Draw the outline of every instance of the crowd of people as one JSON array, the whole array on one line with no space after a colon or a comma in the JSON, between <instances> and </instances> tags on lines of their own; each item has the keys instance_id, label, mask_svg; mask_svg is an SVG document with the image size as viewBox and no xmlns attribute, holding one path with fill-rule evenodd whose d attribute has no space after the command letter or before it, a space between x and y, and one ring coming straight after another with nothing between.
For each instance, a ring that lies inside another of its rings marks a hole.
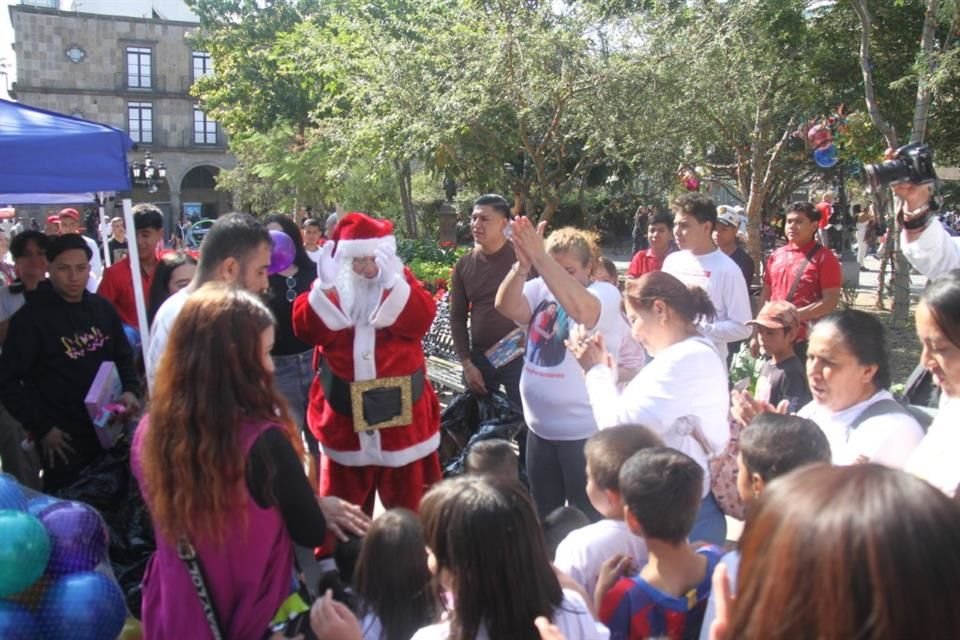
<instances>
[{"instance_id":1,"label":"crowd of people","mask_svg":"<svg viewBox=\"0 0 960 640\"><path fill-rule=\"evenodd\" d=\"M123 223L114 228L109 267L97 274L89 241L71 228L74 210L60 212L56 233L23 230L9 242L16 278L0 292L0 458L5 472L53 494L74 482L103 450L83 400L103 362L115 364L125 414L145 413L132 433L131 469L152 518L157 544L143 581L142 623L146 638L318 638L322 640L684 638L829 638L952 637L960 631L952 600L960 593L959 433L954 424L960 392L960 247L930 210L928 186L896 184L904 253L929 280L916 311L921 363L940 386L940 408L932 422L892 396L888 345L883 324L867 312L838 309L841 275L837 257L817 239L824 207L801 201L786 208L786 243L762 264L757 314L748 293L757 271L736 241L740 215L695 192L683 194L664 212L646 212L647 247L638 249L622 282L590 232L570 227L546 232L493 193L477 198L470 215L475 245L452 269L450 331L470 394L502 393L522 412L525 425L518 442L490 439L468 448L462 478L440 477L440 404L426 372L422 341L436 316L435 299L398 257L392 222L355 212L328 218L227 214L211 225L197 254L163 251L164 214L150 204L133 209L138 266L125 257ZM731 379L729 358L739 347L763 359L757 381ZM133 269L139 268L151 334L138 357ZM730 546L726 528L732 502L747 513L743 536ZM286 262L277 257L280 236L294 248ZM721 486L722 465L735 475L735 486ZM523 329L522 349L502 349Z\"/></svg>"}]
</instances>

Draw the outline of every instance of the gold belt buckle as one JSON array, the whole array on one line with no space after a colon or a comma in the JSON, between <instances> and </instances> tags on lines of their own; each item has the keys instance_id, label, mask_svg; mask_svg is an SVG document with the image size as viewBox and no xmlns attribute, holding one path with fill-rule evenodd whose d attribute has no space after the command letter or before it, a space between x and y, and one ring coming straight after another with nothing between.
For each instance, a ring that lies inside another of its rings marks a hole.
<instances>
[{"instance_id":1,"label":"gold belt buckle","mask_svg":"<svg viewBox=\"0 0 960 640\"><path fill-rule=\"evenodd\" d=\"M350 383L350 394L353 423L356 432L363 432L377 430L384 428L409 425L412 421L412 385L410 376L398 376L354 382ZM379 389L389 389L392 388L399 388L401 397L401 412L396 416L385 421L372 425L366 421L363 411L363 394L368 391Z\"/></svg>"}]
</instances>

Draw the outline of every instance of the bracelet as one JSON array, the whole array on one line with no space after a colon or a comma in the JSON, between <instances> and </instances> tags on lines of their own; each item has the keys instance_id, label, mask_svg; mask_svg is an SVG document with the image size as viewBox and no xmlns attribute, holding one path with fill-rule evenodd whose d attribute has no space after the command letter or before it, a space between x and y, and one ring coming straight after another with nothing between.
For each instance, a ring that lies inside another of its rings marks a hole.
<instances>
[{"instance_id":1,"label":"bracelet","mask_svg":"<svg viewBox=\"0 0 960 640\"><path fill-rule=\"evenodd\" d=\"M512 267L512 271L517 274L525 278L529 276L529 270L521 270L519 262L515 262Z\"/></svg>"}]
</instances>

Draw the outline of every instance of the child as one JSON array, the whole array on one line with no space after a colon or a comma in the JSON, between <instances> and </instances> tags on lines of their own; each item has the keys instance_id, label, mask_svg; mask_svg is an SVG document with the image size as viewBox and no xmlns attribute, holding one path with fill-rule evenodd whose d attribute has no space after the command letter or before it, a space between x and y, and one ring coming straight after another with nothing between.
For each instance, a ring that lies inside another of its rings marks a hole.
<instances>
[{"instance_id":1,"label":"child","mask_svg":"<svg viewBox=\"0 0 960 640\"><path fill-rule=\"evenodd\" d=\"M323 234L320 220L309 218L302 223L302 231L304 243L304 247L309 257L316 263L319 259L321 248L324 242Z\"/></svg>"},{"instance_id":2,"label":"child","mask_svg":"<svg viewBox=\"0 0 960 640\"><path fill-rule=\"evenodd\" d=\"M633 534L625 523L623 505L619 489L618 478L622 466L633 454L645 448L663 446L662 439L643 426L619 426L601 431L589 438L585 446L587 483L586 490L591 503L604 519L574 531L563 540L557 548L554 565L581 585L589 595L594 593L601 566L608 559L616 555L628 556L638 567L646 563L647 551L643 539Z\"/></svg>"},{"instance_id":3,"label":"child","mask_svg":"<svg viewBox=\"0 0 960 640\"><path fill-rule=\"evenodd\" d=\"M372 523L365 537L353 576L353 588L358 601L357 615L361 622L364 640L407 640L420 628L438 619L439 607L431 586L431 575L428 567L422 526L416 515L408 510L396 508L386 511Z\"/></svg>"},{"instance_id":4,"label":"child","mask_svg":"<svg viewBox=\"0 0 960 640\"><path fill-rule=\"evenodd\" d=\"M445 640L452 637L461 640L534 640L539 637L533 621L540 616L548 616L567 638L582 640L599 640L607 637L606 630L596 623L583 599L572 590L563 589L546 556L534 506L525 488L517 482L494 484L486 477L462 476L437 484L424 496L420 508L425 533L429 566L441 587L450 594L454 605L446 621L419 630L411 640Z\"/></svg>"},{"instance_id":5,"label":"child","mask_svg":"<svg viewBox=\"0 0 960 640\"><path fill-rule=\"evenodd\" d=\"M675 639L695 637L699 633L710 590L713 570L720 558L720 548L710 545L694 550L687 539L693 527L701 502L703 470L699 464L682 452L666 447L652 447L636 452L623 466L619 475L619 484L627 523L631 531L644 538L650 559L636 577L625 577L632 563L627 556L615 556L603 564L595 595L600 619L610 628L612 639L670 638Z\"/></svg>"},{"instance_id":6,"label":"child","mask_svg":"<svg viewBox=\"0 0 960 640\"><path fill-rule=\"evenodd\" d=\"M802 466L819 463L830 465L832 458L828 440L817 424L810 420L797 416L765 412L757 415L741 433L737 483L738 492L743 503L749 507L772 480ZM739 551L732 551L722 558L721 563L726 566L731 593L735 593L740 557ZM715 595L711 592L699 639L708 640L710 626L716 615Z\"/></svg>"},{"instance_id":7,"label":"child","mask_svg":"<svg viewBox=\"0 0 960 640\"><path fill-rule=\"evenodd\" d=\"M794 413L812 400L807 381L804 363L796 356L793 344L796 338L800 325L796 307L790 303L785 301L767 302L759 313L756 319L746 323L756 325L759 344L770 359L763 366L757 383L756 399L767 402L776 407L783 401L787 402L789 413Z\"/></svg>"},{"instance_id":8,"label":"child","mask_svg":"<svg viewBox=\"0 0 960 640\"><path fill-rule=\"evenodd\" d=\"M500 439L491 439L477 442L471 446L466 458L464 468L466 474L473 475L489 475L502 482L519 481L519 459L516 446L506 440Z\"/></svg>"}]
</instances>

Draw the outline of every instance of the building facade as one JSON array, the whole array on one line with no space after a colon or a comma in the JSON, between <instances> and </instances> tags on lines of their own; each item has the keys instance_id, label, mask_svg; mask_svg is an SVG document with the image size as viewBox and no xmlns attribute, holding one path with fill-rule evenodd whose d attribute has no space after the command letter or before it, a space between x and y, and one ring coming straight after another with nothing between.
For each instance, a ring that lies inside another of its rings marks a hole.
<instances>
[{"instance_id":1,"label":"building facade","mask_svg":"<svg viewBox=\"0 0 960 640\"><path fill-rule=\"evenodd\" d=\"M10 7L18 77L11 94L22 103L114 126L127 131L137 146L129 155L130 162L142 162L148 151L154 163L164 163L167 178L150 188L145 184L137 185L131 194L117 194L137 202L155 202L168 212L170 230L181 218L212 218L231 209L230 196L213 188L218 171L235 166L235 159L228 153L226 137L218 124L206 116L189 92L194 80L213 71L210 55L191 46L190 33L198 28L197 21L166 19L171 13L188 19L191 15L181 0L85 0L76 12L51 8L52 2L29 1ZM165 9L183 9L173 13Z\"/></svg>"}]
</instances>

